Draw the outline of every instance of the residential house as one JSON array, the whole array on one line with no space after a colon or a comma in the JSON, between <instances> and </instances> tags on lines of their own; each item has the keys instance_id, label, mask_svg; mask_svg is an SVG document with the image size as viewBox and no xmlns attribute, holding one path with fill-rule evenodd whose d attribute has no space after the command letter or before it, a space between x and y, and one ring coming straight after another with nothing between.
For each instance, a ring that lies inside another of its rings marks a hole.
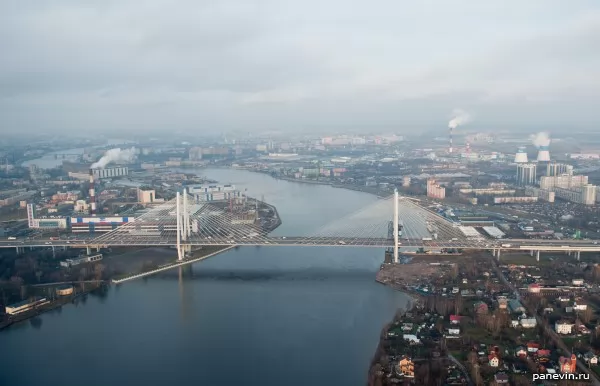
<instances>
[{"instance_id":1,"label":"residential house","mask_svg":"<svg viewBox=\"0 0 600 386\"><path fill-rule=\"evenodd\" d=\"M476 314L484 314L488 313L488 306L485 302L479 301L475 303L474 304L474 310Z\"/></svg>"},{"instance_id":2,"label":"residential house","mask_svg":"<svg viewBox=\"0 0 600 386\"><path fill-rule=\"evenodd\" d=\"M550 313L554 312L554 308L552 307L548 307L544 308L543 312L546 313Z\"/></svg>"},{"instance_id":3,"label":"residential house","mask_svg":"<svg viewBox=\"0 0 600 386\"><path fill-rule=\"evenodd\" d=\"M587 308L587 304L586 304L579 302L575 302L573 309L579 311L585 311Z\"/></svg>"},{"instance_id":4,"label":"residential house","mask_svg":"<svg viewBox=\"0 0 600 386\"><path fill-rule=\"evenodd\" d=\"M507 299L503 298L499 298L498 301L498 308L501 309L507 309L508 303Z\"/></svg>"},{"instance_id":5,"label":"residential house","mask_svg":"<svg viewBox=\"0 0 600 386\"><path fill-rule=\"evenodd\" d=\"M575 279L572 279L572 284L575 286L583 286L584 284L584 280L579 278Z\"/></svg>"},{"instance_id":6,"label":"residential house","mask_svg":"<svg viewBox=\"0 0 600 386\"><path fill-rule=\"evenodd\" d=\"M404 340L409 341L410 344L412 345L421 343L420 339L415 335L413 334L404 334L403 337Z\"/></svg>"},{"instance_id":7,"label":"residential house","mask_svg":"<svg viewBox=\"0 0 600 386\"><path fill-rule=\"evenodd\" d=\"M511 327L515 328L519 327L520 323L520 320L516 319L515 320L511 320Z\"/></svg>"},{"instance_id":8,"label":"residential house","mask_svg":"<svg viewBox=\"0 0 600 386\"><path fill-rule=\"evenodd\" d=\"M561 356L559 359L560 372L563 373L575 373L576 371L576 358L575 354L572 354L570 358Z\"/></svg>"},{"instance_id":9,"label":"residential house","mask_svg":"<svg viewBox=\"0 0 600 386\"><path fill-rule=\"evenodd\" d=\"M565 313L573 313L574 310L572 306L569 306L565 307Z\"/></svg>"},{"instance_id":10,"label":"residential house","mask_svg":"<svg viewBox=\"0 0 600 386\"><path fill-rule=\"evenodd\" d=\"M527 352L526 348L522 346L518 346L515 350L515 356L519 358L523 358L523 359L527 357Z\"/></svg>"},{"instance_id":11,"label":"residential house","mask_svg":"<svg viewBox=\"0 0 600 386\"><path fill-rule=\"evenodd\" d=\"M528 342L527 345L527 352L530 353L535 353L539 350L540 346L538 343L532 342Z\"/></svg>"},{"instance_id":12,"label":"residential house","mask_svg":"<svg viewBox=\"0 0 600 386\"><path fill-rule=\"evenodd\" d=\"M532 317L530 318L522 318L520 319L520 323L523 328L535 328L537 324L537 322L536 318Z\"/></svg>"},{"instance_id":13,"label":"residential house","mask_svg":"<svg viewBox=\"0 0 600 386\"><path fill-rule=\"evenodd\" d=\"M538 362L543 363L547 362L550 360L551 352L549 349L538 349L538 350L535 354L535 356Z\"/></svg>"},{"instance_id":14,"label":"residential house","mask_svg":"<svg viewBox=\"0 0 600 386\"><path fill-rule=\"evenodd\" d=\"M529 284L528 288L528 292L531 293L540 293L541 291L541 286L537 283L531 283L533 284Z\"/></svg>"},{"instance_id":15,"label":"residential house","mask_svg":"<svg viewBox=\"0 0 600 386\"><path fill-rule=\"evenodd\" d=\"M562 295L558 297L558 301L561 302L569 302L570 300L571 299L567 296L564 296Z\"/></svg>"},{"instance_id":16,"label":"residential house","mask_svg":"<svg viewBox=\"0 0 600 386\"><path fill-rule=\"evenodd\" d=\"M579 333L584 334L590 334L591 332L585 325L581 324L580 324L578 328Z\"/></svg>"},{"instance_id":17,"label":"residential house","mask_svg":"<svg viewBox=\"0 0 600 386\"><path fill-rule=\"evenodd\" d=\"M494 379L497 385L498 384L508 384L509 380L509 378L507 374L501 372L494 375Z\"/></svg>"},{"instance_id":18,"label":"residential house","mask_svg":"<svg viewBox=\"0 0 600 386\"><path fill-rule=\"evenodd\" d=\"M452 327L448 328L448 334L451 335L457 336L460 335L460 328L456 327Z\"/></svg>"},{"instance_id":19,"label":"residential house","mask_svg":"<svg viewBox=\"0 0 600 386\"><path fill-rule=\"evenodd\" d=\"M460 322L461 316L459 315L450 315L450 323L454 325L459 324Z\"/></svg>"},{"instance_id":20,"label":"residential house","mask_svg":"<svg viewBox=\"0 0 600 386\"><path fill-rule=\"evenodd\" d=\"M596 366L598 363L598 356L594 354L595 353L591 351L587 351L583 356L584 361L590 366Z\"/></svg>"},{"instance_id":21,"label":"residential house","mask_svg":"<svg viewBox=\"0 0 600 386\"><path fill-rule=\"evenodd\" d=\"M526 310L525 308L519 301L515 299L511 299L510 301L509 299L508 305L510 312L513 313L521 314L527 311Z\"/></svg>"},{"instance_id":22,"label":"residential house","mask_svg":"<svg viewBox=\"0 0 600 386\"><path fill-rule=\"evenodd\" d=\"M574 324L567 321L559 321L555 322L555 331L559 334L563 334L565 335L572 334L573 330Z\"/></svg>"},{"instance_id":23,"label":"residential house","mask_svg":"<svg viewBox=\"0 0 600 386\"><path fill-rule=\"evenodd\" d=\"M488 355L488 362L489 366L494 367L498 367L500 363L500 361L498 356L496 353L492 353Z\"/></svg>"},{"instance_id":24,"label":"residential house","mask_svg":"<svg viewBox=\"0 0 600 386\"><path fill-rule=\"evenodd\" d=\"M405 377L412 378L414 378L414 362L408 357L404 356L398 363L397 369L399 373Z\"/></svg>"}]
</instances>

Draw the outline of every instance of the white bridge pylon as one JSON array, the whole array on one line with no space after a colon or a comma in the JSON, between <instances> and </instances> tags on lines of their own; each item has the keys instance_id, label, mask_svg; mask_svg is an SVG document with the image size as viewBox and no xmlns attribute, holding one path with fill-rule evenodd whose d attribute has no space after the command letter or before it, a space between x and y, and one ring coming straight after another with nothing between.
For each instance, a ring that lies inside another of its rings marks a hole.
<instances>
[{"instance_id":1,"label":"white bridge pylon","mask_svg":"<svg viewBox=\"0 0 600 386\"><path fill-rule=\"evenodd\" d=\"M269 237L262 226L260 209L226 203L199 202L185 190L181 193L177 193L174 199L148 209L132 222L123 225L90 241L91 245L169 245L176 246L179 259L183 259L186 253L191 251L193 246L212 245L264 245L384 247L393 249L394 260L398 260L400 248L417 247L423 246L423 239L429 240L428 247L435 248L469 246L474 247L480 246L480 242L467 239L458 228L445 218L430 210L419 205L415 199L399 196L397 192L385 199L380 199L365 207L331 222L308 234L282 237ZM284 217L282 221L295 221L292 217ZM390 230L401 229L401 235ZM315 223L320 220L316 216Z\"/></svg>"}]
</instances>

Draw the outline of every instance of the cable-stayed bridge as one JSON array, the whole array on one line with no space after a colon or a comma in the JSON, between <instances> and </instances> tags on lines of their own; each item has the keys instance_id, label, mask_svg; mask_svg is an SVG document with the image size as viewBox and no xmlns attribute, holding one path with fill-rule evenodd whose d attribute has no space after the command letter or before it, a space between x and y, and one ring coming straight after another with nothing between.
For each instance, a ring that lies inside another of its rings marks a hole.
<instances>
[{"instance_id":1,"label":"cable-stayed bridge","mask_svg":"<svg viewBox=\"0 0 600 386\"><path fill-rule=\"evenodd\" d=\"M48 246L84 247L133 246L176 246L180 260L196 246L216 245L223 246L241 245L258 246L320 246L389 248L397 262L399 250L410 248L423 248L428 250L451 249L467 249L490 250L496 253L503 249L517 249L535 252L544 251L563 251L567 252L600 251L600 247L595 242L587 240L580 241L511 239L496 240L480 234L467 235L460 227L434 212L420 205L417 200L395 194L370 205L319 228L309 234L300 236L269 236L268 231L257 218L214 203L197 202L185 191L174 199L149 209L134 220L98 237L76 241L57 240L53 241L37 240L0 242L0 247ZM393 232L394 228L402 232Z\"/></svg>"}]
</instances>

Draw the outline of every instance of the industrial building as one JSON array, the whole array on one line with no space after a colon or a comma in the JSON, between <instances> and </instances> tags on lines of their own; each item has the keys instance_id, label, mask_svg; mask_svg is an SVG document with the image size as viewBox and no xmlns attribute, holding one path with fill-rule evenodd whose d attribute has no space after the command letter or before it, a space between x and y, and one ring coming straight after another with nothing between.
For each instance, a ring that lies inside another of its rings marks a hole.
<instances>
[{"instance_id":1,"label":"industrial building","mask_svg":"<svg viewBox=\"0 0 600 386\"><path fill-rule=\"evenodd\" d=\"M494 226L486 226L482 228L490 237L491 237L499 239L504 237L505 235L505 233L503 232L498 228Z\"/></svg>"},{"instance_id":2,"label":"industrial building","mask_svg":"<svg viewBox=\"0 0 600 386\"><path fill-rule=\"evenodd\" d=\"M97 233L108 232L124 224L130 223L135 221L135 218L131 217L94 217L70 217L70 223L71 229L73 233Z\"/></svg>"},{"instance_id":3,"label":"industrial building","mask_svg":"<svg viewBox=\"0 0 600 386\"><path fill-rule=\"evenodd\" d=\"M8 305L5 308L5 312L10 315L14 315L31 310L35 308L44 305L50 302L45 298L39 297L33 297L33 298L19 302L14 304Z\"/></svg>"},{"instance_id":4,"label":"industrial building","mask_svg":"<svg viewBox=\"0 0 600 386\"><path fill-rule=\"evenodd\" d=\"M36 218L36 212L35 205L31 203L26 205L27 211L28 227L32 229L67 229L69 226L69 219L66 217L46 217Z\"/></svg>"},{"instance_id":5,"label":"industrial building","mask_svg":"<svg viewBox=\"0 0 600 386\"><path fill-rule=\"evenodd\" d=\"M589 184L579 187L573 187L569 189L557 188L554 190L557 197L568 201L585 205L595 205L596 201L596 186Z\"/></svg>"},{"instance_id":6,"label":"industrial building","mask_svg":"<svg viewBox=\"0 0 600 386\"><path fill-rule=\"evenodd\" d=\"M5 206L9 206L14 205L18 203L23 200L26 200L32 197L39 192L35 191L28 191L25 189L20 189L16 190L10 191L5 191L0 197L0 207Z\"/></svg>"},{"instance_id":7,"label":"industrial building","mask_svg":"<svg viewBox=\"0 0 600 386\"><path fill-rule=\"evenodd\" d=\"M204 185L188 186L188 192L195 198L196 202L203 202L226 201L232 199L241 197L241 192L237 190L234 185L226 184L228 185Z\"/></svg>"},{"instance_id":8,"label":"industrial building","mask_svg":"<svg viewBox=\"0 0 600 386\"><path fill-rule=\"evenodd\" d=\"M114 168L93 169L93 175L95 179L100 179L113 178L125 176L129 175L129 171L128 167L112 167Z\"/></svg>"},{"instance_id":9,"label":"industrial building","mask_svg":"<svg viewBox=\"0 0 600 386\"><path fill-rule=\"evenodd\" d=\"M560 163L556 162L552 162L546 165L546 176L552 176L569 175L573 175L573 166L568 164Z\"/></svg>"},{"instance_id":10,"label":"industrial building","mask_svg":"<svg viewBox=\"0 0 600 386\"><path fill-rule=\"evenodd\" d=\"M442 199L446 198L445 197L445 188L437 184L435 180L433 179L428 179L427 182L427 196L431 198Z\"/></svg>"},{"instance_id":11,"label":"industrial building","mask_svg":"<svg viewBox=\"0 0 600 386\"><path fill-rule=\"evenodd\" d=\"M576 187L580 187L588 184L588 176L580 175L576 175L562 174L564 175L552 176L542 176L540 179L540 189L553 190L556 188L568 189Z\"/></svg>"},{"instance_id":12,"label":"industrial building","mask_svg":"<svg viewBox=\"0 0 600 386\"><path fill-rule=\"evenodd\" d=\"M517 185L522 186L534 185L536 181L536 172L537 168L536 164L532 163L518 163L517 166L517 170L516 175Z\"/></svg>"},{"instance_id":13,"label":"industrial building","mask_svg":"<svg viewBox=\"0 0 600 386\"><path fill-rule=\"evenodd\" d=\"M532 186L527 186L525 190L525 194L529 196L536 197L537 197L541 200L552 203L555 202L555 192L550 190L537 188Z\"/></svg>"},{"instance_id":14,"label":"industrial building","mask_svg":"<svg viewBox=\"0 0 600 386\"><path fill-rule=\"evenodd\" d=\"M460 194L466 194L464 195L473 194L476 196L481 195L511 195L516 193L516 190L512 189L483 188L477 189L469 188L464 188L459 190Z\"/></svg>"}]
</instances>

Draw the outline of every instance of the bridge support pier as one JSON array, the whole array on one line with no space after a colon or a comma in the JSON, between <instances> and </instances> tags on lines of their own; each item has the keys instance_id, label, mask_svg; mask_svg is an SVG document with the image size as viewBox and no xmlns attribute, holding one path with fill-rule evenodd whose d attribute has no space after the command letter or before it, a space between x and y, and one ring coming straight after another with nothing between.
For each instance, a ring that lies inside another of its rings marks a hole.
<instances>
[{"instance_id":1,"label":"bridge support pier","mask_svg":"<svg viewBox=\"0 0 600 386\"><path fill-rule=\"evenodd\" d=\"M92 254L92 251L90 246L87 246L86 249L86 253L88 256Z\"/></svg>"},{"instance_id":2,"label":"bridge support pier","mask_svg":"<svg viewBox=\"0 0 600 386\"><path fill-rule=\"evenodd\" d=\"M576 260L579 261L580 261L580 257L581 251L576 251Z\"/></svg>"},{"instance_id":3,"label":"bridge support pier","mask_svg":"<svg viewBox=\"0 0 600 386\"><path fill-rule=\"evenodd\" d=\"M530 256L532 256L533 258L534 254L534 250L530 250Z\"/></svg>"},{"instance_id":4,"label":"bridge support pier","mask_svg":"<svg viewBox=\"0 0 600 386\"><path fill-rule=\"evenodd\" d=\"M501 250L502 249L498 248L496 256L498 262L499 261L500 261L501 254Z\"/></svg>"},{"instance_id":5,"label":"bridge support pier","mask_svg":"<svg viewBox=\"0 0 600 386\"><path fill-rule=\"evenodd\" d=\"M17 246L16 248L15 246L16 250L16 254L19 255L23 252L22 251L21 248Z\"/></svg>"},{"instance_id":6,"label":"bridge support pier","mask_svg":"<svg viewBox=\"0 0 600 386\"><path fill-rule=\"evenodd\" d=\"M56 249L54 245L52 247L52 253L54 259L56 256Z\"/></svg>"},{"instance_id":7,"label":"bridge support pier","mask_svg":"<svg viewBox=\"0 0 600 386\"><path fill-rule=\"evenodd\" d=\"M536 253L536 261L539 262L540 260L540 250L537 250Z\"/></svg>"}]
</instances>

